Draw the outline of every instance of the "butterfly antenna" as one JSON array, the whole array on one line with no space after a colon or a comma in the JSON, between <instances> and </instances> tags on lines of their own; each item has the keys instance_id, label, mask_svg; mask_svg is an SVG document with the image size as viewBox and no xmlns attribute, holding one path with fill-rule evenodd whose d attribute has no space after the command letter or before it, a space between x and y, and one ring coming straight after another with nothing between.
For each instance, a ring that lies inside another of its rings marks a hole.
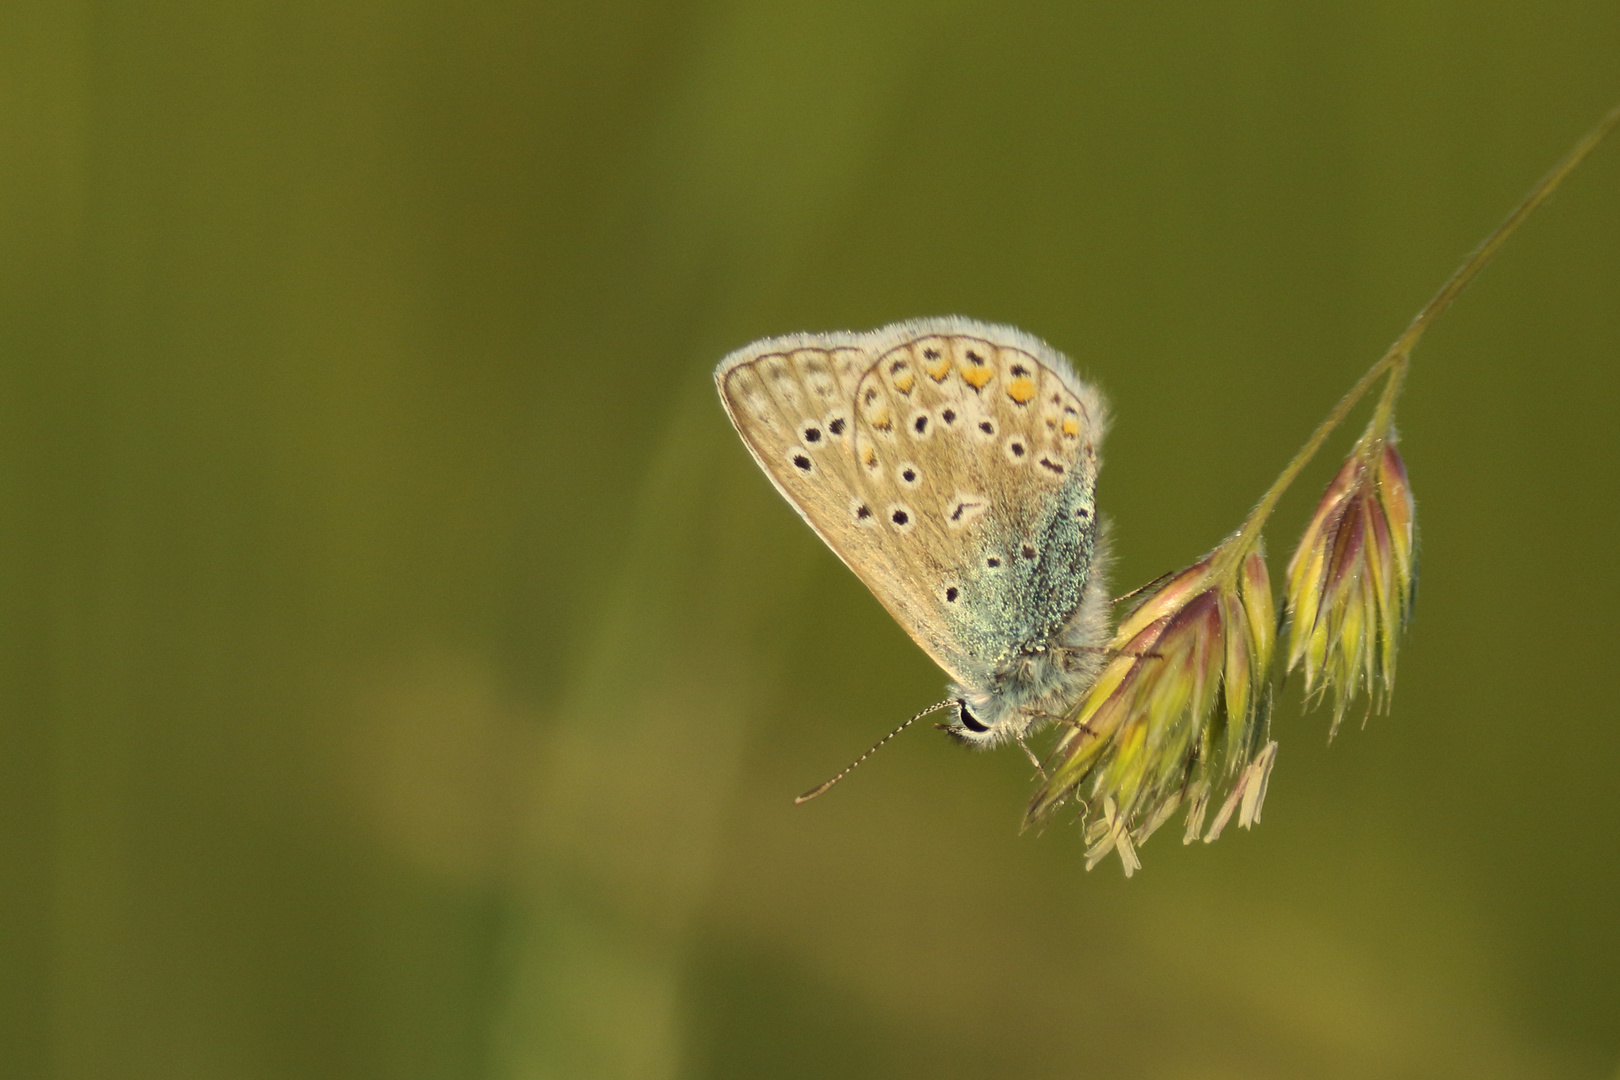
<instances>
[{"instance_id":1,"label":"butterfly antenna","mask_svg":"<svg viewBox=\"0 0 1620 1080\"><path fill-rule=\"evenodd\" d=\"M956 699L952 698L930 706L912 717L876 742L873 746L836 775L827 781L794 799L794 805L800 805L813 799L827 791L888 742L905 730L916 721L928 715L955 704Z\"/></svg>"}]
</instances>

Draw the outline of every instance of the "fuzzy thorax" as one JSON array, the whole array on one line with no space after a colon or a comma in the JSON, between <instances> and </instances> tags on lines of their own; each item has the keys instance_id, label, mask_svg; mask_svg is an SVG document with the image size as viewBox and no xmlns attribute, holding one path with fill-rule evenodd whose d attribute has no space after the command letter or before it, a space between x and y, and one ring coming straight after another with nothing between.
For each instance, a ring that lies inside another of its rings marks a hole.
<instances>
[{"instance_id":1,"label":"fuzzy thorax","mask_svg":"<svg viewBox=\"0 0 1620 1080\"><path fill-rule=\"evenodd\" d=\"M940 727L961 742L984 750L1023 738L1066 714L1094 683L1102 667L1110 634L1107 572L1111 561L1107 526L1104 520L1100 525L1080 604L1050 641L1027 641L993 669L990 678L982 684L963 682L950 684L949 691L956 701L952 722Z\"/></svg>"}]
</instances>

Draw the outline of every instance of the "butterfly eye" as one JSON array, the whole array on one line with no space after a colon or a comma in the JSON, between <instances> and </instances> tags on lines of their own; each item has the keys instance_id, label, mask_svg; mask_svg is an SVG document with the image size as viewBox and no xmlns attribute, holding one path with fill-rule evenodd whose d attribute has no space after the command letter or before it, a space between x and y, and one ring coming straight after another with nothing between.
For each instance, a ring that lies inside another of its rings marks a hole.
<instances>
[{"instance_id":1,"label":"butterfly eye","mask_svg":"<svg viewBox=\"0 0 1620 1080\"><path fill-rule=\"evenodd\" d=\"M958 714L963 726L976 734L985 734L991 729L979 721L968 708L964 702L958 702Z\"/></svg>"}]
</instances>

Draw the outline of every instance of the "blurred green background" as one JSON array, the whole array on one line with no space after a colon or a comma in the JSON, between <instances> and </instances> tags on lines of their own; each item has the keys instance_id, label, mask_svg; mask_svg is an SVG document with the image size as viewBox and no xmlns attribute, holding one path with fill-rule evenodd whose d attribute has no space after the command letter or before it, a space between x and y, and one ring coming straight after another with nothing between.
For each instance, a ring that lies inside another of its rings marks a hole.
<instances>
[{"instance_id":1,"label":"blurred green background","mask_svg":"<svg viewBox=\"0 0 1620 1080\"><path fill-rule=\"evenodd\" d=\"M788 802L940 691L944 679L773 492L725 421L708 376L721 354L756 337L955 312L1020 325L1072 355L1116 409L1099 498L1116 525L1119 590L1191 561L1234 526L1316 421L1531 182L1620 96L1620 5L1605 3L723 2L98 4L13 0L0 17L0 1074L58 1078L1611 1077L1620 1058L1620 717L1614 685L1620 604L1620 143L1603 146L1424 342L1400 414L1423 534L1423 585L1392 712L1325 745L1327 722L1285 691L1274 728L1283 745L1261 828L1186 849L1166 829L1128 883L1113 860L1086 875L1078 828L1018 835L1031 769L1017 751L972 756L931 731L907 735L816 805ZM1338 441L1269 529L1276 574L1346 441Z\"/></svg>"}]
</instances>

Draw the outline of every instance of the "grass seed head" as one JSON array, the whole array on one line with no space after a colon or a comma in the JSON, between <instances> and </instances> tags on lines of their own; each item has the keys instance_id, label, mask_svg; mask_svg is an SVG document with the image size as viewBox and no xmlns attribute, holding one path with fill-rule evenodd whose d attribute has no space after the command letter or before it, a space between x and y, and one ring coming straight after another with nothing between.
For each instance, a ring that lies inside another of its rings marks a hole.
<instances>
[{"instance_id":1,"label":"grass seed head","mask_svg":"<svg viewBox=\"0 0 1620 1080\"><path fill-rule=\"evenodd\" d=\"M1399 637L1412 610L1416 580L1414 504L1405 467L1391 435L1364 439L1330 483L1286 570L1286 597L1289 627L1288 670L1303 669L1307 698L1317 700L1331 688L1335 700L1332 730L1336 731L1349 703L1364 689L1369 695L1371 707L1386 711L1392 690Z\"/></svg>"},{"instance_id":2,"label":"grass seed head","mask_svg":"<svg viewBox=\"0 0 1620 1080\"><path fill-rule=\"evenodd\" d=\"M1056 749L1057 763L1029 808L1027 823L1040 822L1071 797L1081 800L1089 816L1087 868L1115 851L1128 876L1140 865L1135 849L1184 804L1188 807L1187 839L1199 836L1210 795L1218 789L1229 792L1207 839L1213 839L1238 807L1244 828L1257 821L1275 745L1265 743L1269 702L1269 671L1275 638L1275 615L1263 553L1253 549L1235 562L1221 549L1177 574L1141 603L1121 624L1109 645L1112 655L1095 684L1065 721L1067 728Z\"/></svg>"}]
</instances>

